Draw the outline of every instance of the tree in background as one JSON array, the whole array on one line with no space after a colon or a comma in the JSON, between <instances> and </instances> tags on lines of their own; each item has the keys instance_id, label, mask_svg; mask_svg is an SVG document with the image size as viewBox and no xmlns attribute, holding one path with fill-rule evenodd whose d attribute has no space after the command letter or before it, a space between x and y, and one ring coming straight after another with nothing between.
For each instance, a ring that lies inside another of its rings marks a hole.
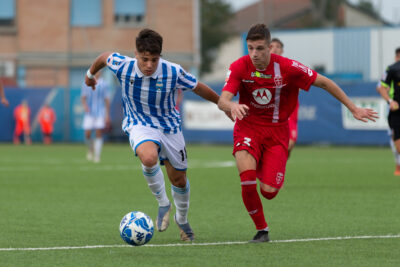
<instances>
[{"instance_id":1,"label":"tree in background","mask_svg":"<svg viewBox=\"0 0 400 267\"><path fill-rule=\"evenodd\" d=\"M221 0L201 0L201 57L202 61L200 69L200 75L204 74L211 71L212 64L216 56L217 49L225 42L229 39L232 34L232 32L228 26L230 20L234 14L231 6Z\"/></svg>"}]
</instances>

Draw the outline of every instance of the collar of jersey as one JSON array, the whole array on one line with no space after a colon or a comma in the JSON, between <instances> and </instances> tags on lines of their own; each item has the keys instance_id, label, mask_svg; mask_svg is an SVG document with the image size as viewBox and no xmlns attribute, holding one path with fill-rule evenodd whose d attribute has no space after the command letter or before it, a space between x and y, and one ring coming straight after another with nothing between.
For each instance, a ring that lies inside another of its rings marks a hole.
<instances>
[{"instance_id":1,"label":"collar of jersey","mask_svg":"<svg viewBox=\"0 0 400 267\"><path fill-rule=\"evenodd\" d=\"M150 76L145 76L140 70L137 64L137 60L136 59L134 65L135 71L136 73L139 78L146 77L150 77L154 79L158 79L156 78L161 74L162 70L162 60L160 57L156 71Z\"/></svg>"}]
</instances>

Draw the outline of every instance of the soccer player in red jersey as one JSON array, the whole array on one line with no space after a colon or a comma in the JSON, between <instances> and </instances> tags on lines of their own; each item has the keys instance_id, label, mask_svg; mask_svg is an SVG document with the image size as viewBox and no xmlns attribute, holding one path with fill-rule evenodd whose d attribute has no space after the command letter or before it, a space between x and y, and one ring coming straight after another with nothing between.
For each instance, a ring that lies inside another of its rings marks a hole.
<instances>
[{"instance_id":1,"label":"soccer player in red jersey","mask_svg":"<svg viewBox=\"0 0 400 267\"><path fill-rule=\"evenodd\" d=\"M31 112L27 102L26 100L23 100L21 104L19 105L14 109L15 127L13 139L14 144L20 144L20 137L23 133L24 135L24 142L29 145L31 144L31 140L30 136L31 132L30 125L30 116Z\"/></svg>"},{"instance_id":2,"label":"soccer player in red jersey","mask_svg":"<svg viewBox=\"0 0 400 267\"><path fill-rule=\"evenodd\" d=\"M221 94L218 105L220 109L231 114L236 120L234 128L234 144L233 153L240 176L243 202L257 229L257 233L251 242L269 242L268 225L264 216L262 203L257 190L257 177L260 181L260 189L262 196L268 199L273 199L278 193L283 184L288 153L289 134L288 125L288 118L293 111L298 100L299 89L308 90L313 85L324 89L345 105L351 112L355 118L364 122L371 121L378 117L376 112L371 109L357 107L334 82L296 61L270 53L270 45L271 39L269 29L263 24L258 24L251 27L246 38L249 55L240 58L231 64L227 77L227 81ZM231 100L239 92L239 103Z\"/></svg>"},{"instance_id":3,"label":"soccer player in red jersey","mask_svg":"<svg viewBox=\"0 0 400 267\"><path fill-rule=\"evenodd\" d=\"M45 145L51 144L52 140L52 135L54 127L53 126L56 120L56 116L54 111L50 106L49 104L45 104L41 109L39 112L39 122L41 126L41 129L43 137L43 141Z\"/></svg>"},{"instance_id":4,"label":"soccer player in red jersey","mask_svg":"<svg viewBox=\"0 0 400 267\"><path fill-rule=\"evenodd\" d=\"M291 152L291 151L294 147L297 140L298 132L298 118L299 102L297 101L296 105L293 111L288 120L289 132L289 143L288 147L289 157ZM277 38L273 38L271 41L270 48L270 52L276 54L280 56L282 56L283 52L284 52L283 48L284 46L281 40Z\"/></svg>"}]
</instances>

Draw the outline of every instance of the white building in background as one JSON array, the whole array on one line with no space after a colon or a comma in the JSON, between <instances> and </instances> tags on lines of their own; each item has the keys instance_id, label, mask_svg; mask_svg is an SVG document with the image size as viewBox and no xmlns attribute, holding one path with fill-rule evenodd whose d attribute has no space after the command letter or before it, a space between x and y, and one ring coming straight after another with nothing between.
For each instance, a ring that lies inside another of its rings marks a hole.
<instances>
[{"instance_id":1,"label":"white building in background","mask_svg":"<svg viewBox=\"0 0 400 267\"><path fill-rule=\"evenodd\" d=\"M317 30L295 30L273 31L271 36L281 39L284 44L284 56L295 59L310 67L326 74L337 80L351 80L374 81L380 79L382 73L386 67L394 62L394 52L396 48L400 47L400 27L358 27L356 28L340 28ZM230 64L239 57L247 53L247 49L245 46L245 33L240 37L234 38L229 42L222 46L216 54L218 56L213 66L213 71L209 74L203 76L202 79L206 82L219 82L223 81Z\"/></svg>"}]
</instances>

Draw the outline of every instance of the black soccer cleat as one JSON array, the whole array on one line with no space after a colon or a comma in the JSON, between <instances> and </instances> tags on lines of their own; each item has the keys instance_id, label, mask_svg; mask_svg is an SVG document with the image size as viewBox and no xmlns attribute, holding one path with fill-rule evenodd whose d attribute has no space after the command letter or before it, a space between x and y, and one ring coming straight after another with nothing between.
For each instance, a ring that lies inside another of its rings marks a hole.
<instances>
[{"instance_id":1,"label":"black soccer cleat","mask_svg":"<svg viewBox=\"0 0 400 267\"><path fill-rule=\"evenodd\" d=\"M251 243L255 243L268 242L270 241L269 236L269 232L267 231L258 231L256 235L254 236L252 240L248 241Z\"/></svg>"}]
</instances>

